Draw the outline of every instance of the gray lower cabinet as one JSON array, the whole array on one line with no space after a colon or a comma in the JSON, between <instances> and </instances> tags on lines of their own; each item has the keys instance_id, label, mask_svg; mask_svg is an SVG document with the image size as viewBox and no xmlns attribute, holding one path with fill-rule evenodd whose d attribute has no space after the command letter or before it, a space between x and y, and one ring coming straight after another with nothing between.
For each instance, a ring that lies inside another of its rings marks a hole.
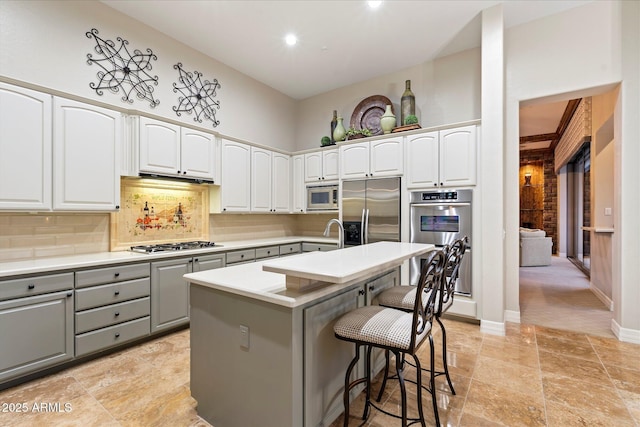
<instances>
[{"instance_id":1,"label":"gray lower cabinet","mask_svg":"<svg viewBox=\"0 0 640 427\"><path fill-rule=\"evenodd\" d=\"M225 254L186 257L151 263L151 334L189 323L190 310L189 297L189 283L183 279L183 275L195 271L200 271L225 267Z\"/></svg>"},{"instance_id":2,"label":"gray lower cabinet","mask_svg":"<svg viewBox=\"0 0 640 427\"><path fill-rule=\"evenodd\" d=\"M305 426L323 426L330 425L344 409L342 398L344 387L344 377L347 367L354 355L355 345L336 339L333 330L334 322L344 314L359 307L376 303L375 297L381 291L398 284L399 270L394 270L310 307L304 309L304 348L306 365L304 367L305 379L304 384ZM384 367L384 352L377 350L372 355L373 372L377 372ZM363 377L365 351L361 348L361 362L354 370L352 379ZM352 399L363 389L355 387L352 393Z\"/></svg>"},{"instance_id":3,"label":"gray lower cabinet","mask_svg":"<svg viewBox=\"0 0 640 427\"><path fill-rule=\"evenodd\" d=\"M149 335L150 331L150 263L126 264L110 267L84 270L76 272L75 277L76 292L75 299L75 355L78 357L104 350Z\"/></svg>"},{"instance_id":4,"label":"gray lower cabinet","mask_svg":"<svg viewBox=\"0 0 640 427\"><path fill-rule=\"evenodd\" d=\"M73 274L69 272L68 290L21 298L12 299L0 302L0 382L31 373L72 359L74 355L74 344L73 315L74 311L73 296ZM4 285L0 281L0 288Z\"/></svg>"},{"instance_id":5,"label":"gray lower cabinet","mask_svg":"<svg viewBox=\"0 0 640 427\"><path fill-rule=\"evenodd\" d=\"M338 249L338 245L334 244L315 243L303 242L302 245L302 252L325 251L330 251Z\"/></svg>"},{"instance_id":6,"label":"gray lower cabinet","mask_svg":"<svg viewBox=\"0 0 640 427\"><path fill-rule=\"evenodd\" d=\"M280 257L285 256L297 254L302 252L301 243L294 243L296 244L280 245L279 250Z\"/></svg>"},{"instance_id":7,"label":"gray lower cabinet","mask_svg":"<svg viewBox=\"0 0 640 427\"><path fill-rule=\"evenodd\" d=\"M256 257L256 249L247 249L243 250L230 251L226 253L226 265L235 264L246 263L250 262L254 262Z\"/></svg>"}]
</instances>

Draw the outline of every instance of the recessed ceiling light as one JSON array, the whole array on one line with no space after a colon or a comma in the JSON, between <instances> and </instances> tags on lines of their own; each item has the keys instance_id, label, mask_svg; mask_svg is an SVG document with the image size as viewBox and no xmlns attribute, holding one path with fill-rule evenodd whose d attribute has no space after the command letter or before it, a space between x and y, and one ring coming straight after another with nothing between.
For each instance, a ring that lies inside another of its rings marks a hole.
<instances>
[{"instance_id":1,"label":"recessed ceiling light","mask_svg":"<svg viewBox=\"0 0 640 427\"><path fill-rule=\"evenodd\" d=\"M290 33L285 36L285 43L286 41L287 45L292 46L296 44L297 42L297 37L293 34Z\"/></svg>"},{"instance_id":2,"label":"recessed ceiling light","mask_svg":"<svg viewBox=\"0 0 640 427\"><path fill-rule=\"evenodd\" d=\"M373 9L375 9L379 7L382 3L382 0L371 0L367 2L369 7Z\"/></svg>"}]
</instances>

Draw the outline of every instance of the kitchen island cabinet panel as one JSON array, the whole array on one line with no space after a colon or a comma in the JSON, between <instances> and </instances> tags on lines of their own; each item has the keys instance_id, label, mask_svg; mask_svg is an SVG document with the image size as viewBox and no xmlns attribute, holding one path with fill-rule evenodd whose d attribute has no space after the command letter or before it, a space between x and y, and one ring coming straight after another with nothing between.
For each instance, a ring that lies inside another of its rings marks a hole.
<instances>
[{"instance_id":1,"label":"kitchen island cabinet panel","mask_svg":"<svg viewBox=\"0 0 640 427\"><path fill-rule=\"evenodd\" d=\"M53 183L53 209L73 211L113 211L119 209L120 199L120 149L123 137L123 116L118 112L62 98L54 97Z\"/></svg>"},{"instance_id":2,"label":"kitchen island cabinet panel","mask_svg":"<svg viewBox=\"0 0 640 427\"><path fill-rule=\"evenodd\" d=\"M50 95L6 84L0 82L0 155L0 210L18 210L45 211L51 209L52 183L52 99Z\"/></svg>"},{"instance_id":3,"label":"kitchen island cabinet panel","mask_svg":"<svg viewBox=\"0 0 640 427\"><path fill-rule=\"evenodd\" d=\"M73 290L69 290L36 296L16 299L0 302L0 382L31 373L72 359L74 355L73 335Z\"/></svg>"},{"instance_id":4,"label":"kitchen island cabinet panel","mask_svg":"<svg viewBox=\"0 0 640 427\"><path fill-rule=\"evenodd\" d=\"M355 353L353 344L335 338L333 326L337 319L343 315L363 305L363 297L364 293L361 287L357 287L315 305L304 310L304 378L305 426L317 426L330 425L344 409L343 399L344 381L344 374ZM358 378L363 375L359 365L354 371L353 378ZM355 397L363 388L353 388L351 398Z\"/></svg>"}]
</instances>

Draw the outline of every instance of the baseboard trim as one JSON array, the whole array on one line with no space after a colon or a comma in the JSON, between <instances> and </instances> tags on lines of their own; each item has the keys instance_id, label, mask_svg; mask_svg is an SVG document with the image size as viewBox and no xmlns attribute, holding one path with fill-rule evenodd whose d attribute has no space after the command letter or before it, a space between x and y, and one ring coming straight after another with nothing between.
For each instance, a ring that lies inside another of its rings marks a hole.
<instances>
[{"instance_id":1,"label":"baseboard trim","mask_svg":"<svg viewBox=\"0 0 640 427\"><path fill-rule=\"evenodd\" d=\"M480 325L480 333L486 333L492 335L505 336L506 331L505 322L496 322L485 320L481 320Z\"/></svg>"},{"instance_id":2,"label":"baseboard trim","mask_svg":"<svg viewBox=\"0 0 640 427\"><path fill-rule=\"evenodd\" d=\"M627 328L623 328L612 318L611 324L611 328L613 332L620 341L632 343L636 344L640 344L640 330L629 329Z\"/></svg>"},{"instance_id":3,"label":"baseboard trim","mask_svg":"<svg viewBox=\"0 0 640 427\"><path fill-rule=\"evenodd\" d=\"M556 255L563 258L566 258L567 256L567 254L563 252L560 252Z\"/></svg>"},{"instance_id":4,"label":"baseboard trim","mask_svg":"<svg viewBox=\"0 0 640 427\"><path fill-rule=\"evenodd\" d=\"M609 311L613 311L614 309L614 304L612 300L598 288L592 284L590 284L590 289L594 294L609 310Z\"/></svg>"},{"instance_id":5,"label":"baseboard trim","mask_svg":"<svg viewBox=\"0 0 640 427\"><path fill-rule=\"evenodd\" d=\"M507 322L520 323L521 319L520 318L520 313L519 311L509 310L505 310L504 313L505 321Z\"/></svg>"}]
</instances>

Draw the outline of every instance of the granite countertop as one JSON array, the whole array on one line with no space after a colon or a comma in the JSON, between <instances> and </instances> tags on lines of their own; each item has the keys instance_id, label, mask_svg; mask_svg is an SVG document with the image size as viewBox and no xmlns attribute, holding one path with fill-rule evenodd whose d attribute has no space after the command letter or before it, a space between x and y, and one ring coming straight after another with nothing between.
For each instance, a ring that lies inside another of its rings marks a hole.
<instances>
[{"instance_id":1,"label":"granite countertop","mask_svg":"<svg viewBox=\"0 0 640 427\"><path fill-rule=\"evenodd\" d=\"M274 259L232 266L225 268L186 274L184 278L193 284L207 287L291 308L302 306L368 278L376 276L401 265L403 261L434 249L434 245L426 244L387 242L379 242L371 244L327 252L311 252L279 259ZM314 285L305 290L287 289L287 276L307 279L316 281Z\"/></svg>"},{"instance_id":2,"label":"granite countertop","mask_svg":"<svg viewBox=\"0 0 640 427\"><path fill-rule=\"evenodd\" d=\"M337 239L303 236L289 236L236 241L225 241L215 242L223 245L218 247L167 252L147 253L142 253L127 251L106 252L36 259L32 260L10 261L0 262L0 278L22 275L55 272L65 270L104 266L118 263L145 262L177 257L201 254L212 254L234 250L273 245L279 245L305 242L337 244Z\"/></svg>"}]
</instances>

